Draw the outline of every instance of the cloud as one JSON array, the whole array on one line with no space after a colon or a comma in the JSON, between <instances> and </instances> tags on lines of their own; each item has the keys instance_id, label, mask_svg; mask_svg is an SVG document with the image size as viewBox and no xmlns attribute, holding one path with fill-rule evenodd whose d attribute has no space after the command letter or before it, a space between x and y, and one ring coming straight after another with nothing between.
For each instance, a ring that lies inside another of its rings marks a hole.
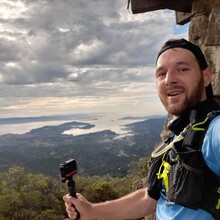
<instances>
[{"instance_id":1,"label":"cloud","mask_svg":"<svg viewBox=\"0 0 220 220\"><path fill-rule=\"evenodd\" d=\"M11 116L22 115L47 115L53 112L59 113L62 106L66 106L65 112L72 111L78 112L85 111L129 111L128 107L134 103L134 109L138 106L145 105L150 99L158 102L154 85L154 68L156 54L165 39L172 38L175 24L175 17L174 12L164 10L134 15L126 9L127 0L114 0L110 1L94 0L87 1L83 0L1 0L0 9L2 16L0 20L0 59L1 63L0 70L0 97L4 107L0 111L4 118L4 113ZM145 112L142 108L138 107L137 112ZM90 110L86 106L93 106Z\"/></svg>"}]
</instances>

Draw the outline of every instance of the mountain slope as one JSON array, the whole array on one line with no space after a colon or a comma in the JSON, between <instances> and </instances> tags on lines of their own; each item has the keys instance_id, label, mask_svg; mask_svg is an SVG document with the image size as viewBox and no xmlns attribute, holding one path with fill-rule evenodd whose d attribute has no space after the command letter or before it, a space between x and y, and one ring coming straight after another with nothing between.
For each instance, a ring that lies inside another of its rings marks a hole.
<instances>
[{"instance_id":1,"label":"mountain slope","mask_svg":"<svg viewBox=\"0 0 220 220\"><path fill-rule=\"evenodd\" d=\"M99 132L76 136L63 134L64 131L72 128L89 129L94 126L88 123L74 122L65 123L57 126L47 126L40 128L31 130L30 132L21 135L11 134L0 136L0 171L2 171L13 165L23 165L27 171L38 173L43 173L55 177L59 177L59 164L71 158L76 159L80 171L92 175L102 175L108 173L112 175L119 176L125 175L129 169L131 162L136 161L141 157L147 156L152 150L154 146L160 142L160 136L165 118L161 117L162 118L154 118L130 124L126 126L130 131L130 136L121 137L110 130L106 130Z\"/></svg>"}]
</instances>

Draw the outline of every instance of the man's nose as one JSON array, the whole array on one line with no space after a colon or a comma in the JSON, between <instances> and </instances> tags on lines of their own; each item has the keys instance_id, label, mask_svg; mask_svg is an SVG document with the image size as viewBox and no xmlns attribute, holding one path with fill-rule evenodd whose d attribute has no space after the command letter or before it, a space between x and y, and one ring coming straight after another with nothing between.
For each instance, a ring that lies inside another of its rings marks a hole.
<instances>
[{"instance_id":1,"label":"man's nose","mask_svg":"<svg viewBox=\"0 0 220 220\"><path fill-rule=\"evenodd\" d=\"M169 85L173 84L177 82L176 75L175 71L173 70L168 70L166 74L165 80L165 84L168 85Z\"/></svg>"}]
</instances>

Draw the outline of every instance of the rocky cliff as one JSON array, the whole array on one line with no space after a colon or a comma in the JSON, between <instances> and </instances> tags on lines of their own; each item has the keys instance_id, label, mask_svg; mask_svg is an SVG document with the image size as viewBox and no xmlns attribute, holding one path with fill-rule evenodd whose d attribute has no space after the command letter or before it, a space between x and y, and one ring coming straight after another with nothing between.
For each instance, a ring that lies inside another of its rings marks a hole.
<instances>
[{"instance_id":1,"label":"rocky cliff","mask_svg":"<svg viewBox=\"0 0 220 220\"><path fill-rule=\"evenodd\" d=\"M213 69L213 77L212 86L216 101L220 104L220 0L194 0L192 4L192 10L191 14L192 14L190 21L189 38L190 41L200 46L202 49L206 57L209 64Z\"/></svg>"}]
</instances>

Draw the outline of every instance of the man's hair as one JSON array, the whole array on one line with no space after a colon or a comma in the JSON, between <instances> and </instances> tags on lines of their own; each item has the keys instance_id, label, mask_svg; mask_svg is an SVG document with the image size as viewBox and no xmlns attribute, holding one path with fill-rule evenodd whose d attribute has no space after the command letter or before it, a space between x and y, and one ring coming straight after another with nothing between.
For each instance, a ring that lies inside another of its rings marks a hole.
<instances>
[{"instance_id":1,"label":"man's hair","mask_svg":"<svg viewBox=\"0 0 220 220\"><path fill-rule=\"evenodd\" d=\"M193 53L196 58L197 61L201 70L205 70L208 66L204 55L199 46L196 45L182 38L183 39L172 39L165 42L158 54L157 59L156 57L156 62L161 54L167 50L173 48L181 48L186 49ZM211 83L206 87L206 93L208 98L212 98L213 97L213 93Z\"/></svg>"}]
</instances>

